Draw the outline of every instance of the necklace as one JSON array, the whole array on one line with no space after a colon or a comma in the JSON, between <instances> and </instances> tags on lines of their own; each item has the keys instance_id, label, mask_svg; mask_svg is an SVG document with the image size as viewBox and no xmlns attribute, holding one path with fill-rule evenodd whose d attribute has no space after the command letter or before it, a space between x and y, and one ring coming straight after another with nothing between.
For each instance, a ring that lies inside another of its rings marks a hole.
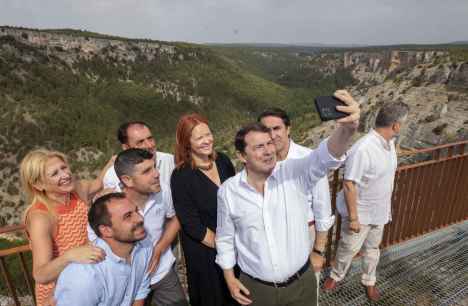
<instances>
[{"instance_id":1,"label":"necklace","mask_svg":"<svg viewBox=\"0 0 468 306\"><path fill-rule=\"evenodd\" d=\"M213 161L210 161L210 163L208 165L204 166L197 165L197 169L198 168L204 171L208 171L212 169L214 164Z\"/></svg>"}]
</instances>

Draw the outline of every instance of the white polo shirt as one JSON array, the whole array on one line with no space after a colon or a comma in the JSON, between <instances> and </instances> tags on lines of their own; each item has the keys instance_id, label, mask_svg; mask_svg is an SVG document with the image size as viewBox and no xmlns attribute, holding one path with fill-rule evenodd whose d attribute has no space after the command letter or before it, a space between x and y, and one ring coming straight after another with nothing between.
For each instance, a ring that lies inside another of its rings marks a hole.
<instances>
[{"instance_id":1,"label":"white polo shirt","mask_svg":"<svg viewBox=\"0 0 468 306\"><path fill-rule=\"evenodd\" d=\"M311 208L309 217L309 221L315 221L315 226L318 231L328 231L333 226L335 218L332 214L331 209L331 202L328 178L328 176L325 176L318 181L315 186L307 196L307 200ZM290 140L289 148L287 156L285 160L302 158L308 155L312 150L304 146L297 144L292 140Z\"/></svg>"},{"instance_id":2,"label":"white polo shirt","mask_svg":"<svg viewBox=\"0 0 468 306\"><path fill-rule=\"evenodd\" d=\"M160 179L161 183L166 184L164 185L170 186L170 178L173 171L175 167L174 156L171 154L157 151L156 156L156 166L160 173ZM120 180L118 178L113 165L107 171L103 179L104 188L115 188L115 192L120 192L121 190Z\"/></svg>"},{"instance_id":3,"label":"white polo shirt","mask_svg":"<svg viewBox=\"0 0 468 306\"><path fill-rule=\"evenodd\" d=\"M172 195L168 185L161 185L161 191L158 193L153 193L146 203L144 209L139 211L144 219L144 224L148 237L154 245L159 241L164 232L164 227L166 218L171 218L175 216L175 211L173 207ZM161 254L160 261L156 271L154 273L151 278L151 284L154 284L160 281L170 270L175 261L175 258L170 247L168 247L165 252Z\"/></svg>"},{"instance_id":4,"label":"white polo shirt","mask_svg":"<svg viewBox=\"0 0 468 306\"><path fill-rule=\"evenodd\" d=\"M216 239L216 247L217 251L216 262L222 269L232 269L237 262L243 272L266 281L275 282L282 282L299 270L309 258L311 246L308 224L308 217L310 208L305 198L317 181L328 173L329 169L337 166L343 161L336 159L329 154L326 140L320 144L318 149L301 159L289 159L277 164L273 172L266 180L263 195L255 190L247 181L247 173L245 169L223 183L218 191L218 205Z\"/></svg>"},{"instance_id":5,"label":"white polo shirt","mask_svg":"<svg viewBox=\"0 0 468 306\"><path fill-rule=\"evenodd\" d=\"M369 133L357 141L352 147L349 152L345 162L344 179L352 181L356 183L357 193L357 211L360 224L368 225L382 225L388 223L391 219L391 199L393 190L395 174L397 167L397 157L394 140L388 141L384 139L381 135L372 129ZM343 190L337 195L337 208L341 216L347 217L348 213L344 197Z\"/></svg>"}]
</instances>

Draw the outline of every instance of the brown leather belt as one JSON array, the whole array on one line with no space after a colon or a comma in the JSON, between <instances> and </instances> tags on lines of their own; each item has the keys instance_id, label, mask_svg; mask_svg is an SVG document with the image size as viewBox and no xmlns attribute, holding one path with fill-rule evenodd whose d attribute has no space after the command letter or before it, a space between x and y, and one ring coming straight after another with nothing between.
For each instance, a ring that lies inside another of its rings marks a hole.
<instances>
[{"instance_id":1,"label":"brown leather belt","mask_svg":"<svg viewBox=\"0 0 468 306\"><path fill-rule=\"evenodd\" d=\"M244 272L241 272L250 278L262 284L273 287L278 288L283 288L288 286L295 281L301 277L308 269L310 265L310 261L308 259L305 264L296 272L285 281L283 282L271 282L262 280L258 278L252 276Z\"/></svg>"}]
</instances>

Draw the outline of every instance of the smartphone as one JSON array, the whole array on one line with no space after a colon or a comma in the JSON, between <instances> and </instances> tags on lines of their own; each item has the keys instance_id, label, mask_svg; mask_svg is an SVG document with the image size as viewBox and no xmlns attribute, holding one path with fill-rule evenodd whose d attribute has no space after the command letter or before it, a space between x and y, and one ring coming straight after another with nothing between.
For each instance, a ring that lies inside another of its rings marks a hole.
<instances>
[{"instance_id":1,"label":"smartphone","mask_svg":"<svg viewBox=\"0 0 468 306\"><path fill-rule=\"evenodd\" d=\"M335 107L339 105L346 106L346 104L333 96L318 96L314 100L317 111L320 117L321 121L326 121L339 119L348 116L348 114L337 110Z\"/></svg>"}]
</instances>

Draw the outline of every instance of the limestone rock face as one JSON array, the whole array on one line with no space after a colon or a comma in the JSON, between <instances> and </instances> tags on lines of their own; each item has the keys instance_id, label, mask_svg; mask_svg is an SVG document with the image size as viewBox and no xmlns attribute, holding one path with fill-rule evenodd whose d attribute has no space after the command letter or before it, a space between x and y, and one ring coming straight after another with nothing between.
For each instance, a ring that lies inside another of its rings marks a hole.
<instances>
[{"instance_id":1,"label":"limestone rock face","mask_svg":"<svg viewBox=\"0 0 468 306\"><path fill-rule=\"evenodd\" d=\"M410 112L406 126L403 130L399 142L404 147L419 148L468 139L468 84L468 63L451 61L448 52L436 51L390 51L380 53L348 52L343 55L343 64L345 68L350 69L353 76L359 83L348 88L355 98L361 102L362 112L359 137L373 126L378 109L386 102L402 101L410 105ZM325 123L310 131L305 141L307 145L316 146L320 140L329 135L334 127L334 123Z\"/></svg>"}]
</instances>

